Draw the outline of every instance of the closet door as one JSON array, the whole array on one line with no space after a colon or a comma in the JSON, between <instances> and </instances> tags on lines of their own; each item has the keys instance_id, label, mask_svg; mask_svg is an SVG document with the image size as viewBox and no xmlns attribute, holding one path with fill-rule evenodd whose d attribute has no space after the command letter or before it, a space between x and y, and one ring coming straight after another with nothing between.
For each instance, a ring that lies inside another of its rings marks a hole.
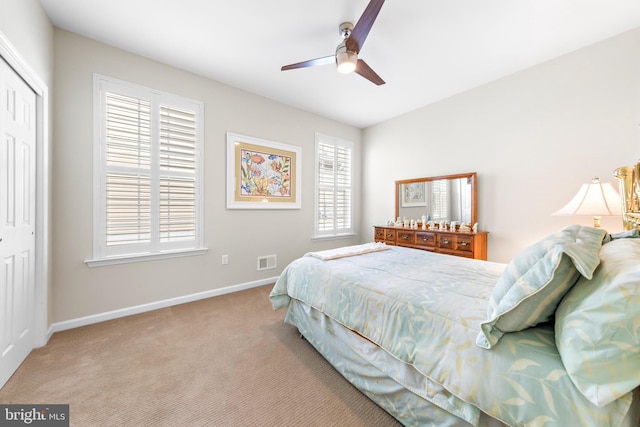
<instances>
[{"instance_id":1,"label":"closet door","mask_svg":"<svg viewBox=\"0 0 640 427\"><path fill-rule=\"evenodd\" d=\"M36 95L5 61L0 58L0 387L3 386L32 350L34 341L33 324L34 313L35 239L35 216L36 128Z\"/></svg>"}]
</instances>

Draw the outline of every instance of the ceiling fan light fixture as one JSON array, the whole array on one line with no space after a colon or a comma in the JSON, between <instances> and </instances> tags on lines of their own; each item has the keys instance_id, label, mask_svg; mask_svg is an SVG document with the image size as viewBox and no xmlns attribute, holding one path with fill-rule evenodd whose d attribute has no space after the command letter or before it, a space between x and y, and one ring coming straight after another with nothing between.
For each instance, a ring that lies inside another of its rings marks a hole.
<instances>
[{"instance_id":1,"label":"ceiling fan light fixture","mask_svg":"<svg viewBox=\"0 0 640 427\"><path fill-rule=\"evenodd\" d=\"M345 46L344 48L340 48L336 54L336 58L337 68L340 73L347 74L355 71L357 63L358 58L356 54L347 50Z\"/></svg>"},{"instance_id":2,"label":"ceiling fan light fixture","mask_svg":"<svg viewBox=\"0 0 640 427\"><path fill-rule=\"evenodd\" d=\"M358 55L385 1L386 0L370 0L360 18L354 26L351 22L343 22L339 27L339 31L343 39L337 47L335 51L335 55L309 60L287 65L281 67L282 71L328 64L335 62L338 72L345 74L354 72L373 83L379 86L385 84L384 80L378 76L364 60L358 58Z\"/></svg>"}]
</instances>

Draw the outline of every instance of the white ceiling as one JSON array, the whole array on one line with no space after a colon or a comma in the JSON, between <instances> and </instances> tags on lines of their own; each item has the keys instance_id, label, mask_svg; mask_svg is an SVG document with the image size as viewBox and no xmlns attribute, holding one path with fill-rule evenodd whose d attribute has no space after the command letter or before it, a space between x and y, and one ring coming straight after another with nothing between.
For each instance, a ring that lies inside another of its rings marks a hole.
<instances>
[{"instance_id":1,"label":"white ceiling","mask_svg":"<svg viewBox=\"0 0 640 427\"><path fill-rule=\"evenodd\" d=\"M307 111L363 128L437 101L628 30L640 26L640 0L386 0L359 55L387 82L378 87L356 74L342 75L331 65L280 72L281 65L332 55L341 38L337 28L342 21L357 22L369 0L39 0L55 26Z\"/></svg>"}]
</instances>

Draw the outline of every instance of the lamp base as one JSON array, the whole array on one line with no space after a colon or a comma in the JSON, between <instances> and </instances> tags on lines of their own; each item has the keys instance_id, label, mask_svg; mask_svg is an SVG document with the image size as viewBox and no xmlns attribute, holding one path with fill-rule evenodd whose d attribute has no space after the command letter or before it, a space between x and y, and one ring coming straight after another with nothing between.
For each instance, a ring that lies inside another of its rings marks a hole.
<instances>
[{"instance_id":1,"label":"lamp base","mask_svg":"<svg viewBox=\"0 0 640 427\"><path fill-rule=\"evenodd\" d=\"M594 223L593 227L596 228L601 228L600 222L601 220L601 216L593 216Z\"/></svg>"}]
</instances>

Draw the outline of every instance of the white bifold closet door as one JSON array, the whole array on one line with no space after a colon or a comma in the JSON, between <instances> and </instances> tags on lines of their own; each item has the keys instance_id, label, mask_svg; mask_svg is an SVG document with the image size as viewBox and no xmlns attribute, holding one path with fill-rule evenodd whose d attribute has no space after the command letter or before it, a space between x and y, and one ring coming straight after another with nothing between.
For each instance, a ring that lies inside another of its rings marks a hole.
<instances>
[{"instance_id":1,"label":"white bifold closet door","mask_svg":"<svg viewBox=\"0 0 640 427\"><path fill-rule=\"evenodd\" d=\"M30 88L4 60L0 57L0 387L2 387L24 360L33 348L34 344L33 322L34 316L35 253L36 149L36 95Z\"/></svg>"}]
</instances>

